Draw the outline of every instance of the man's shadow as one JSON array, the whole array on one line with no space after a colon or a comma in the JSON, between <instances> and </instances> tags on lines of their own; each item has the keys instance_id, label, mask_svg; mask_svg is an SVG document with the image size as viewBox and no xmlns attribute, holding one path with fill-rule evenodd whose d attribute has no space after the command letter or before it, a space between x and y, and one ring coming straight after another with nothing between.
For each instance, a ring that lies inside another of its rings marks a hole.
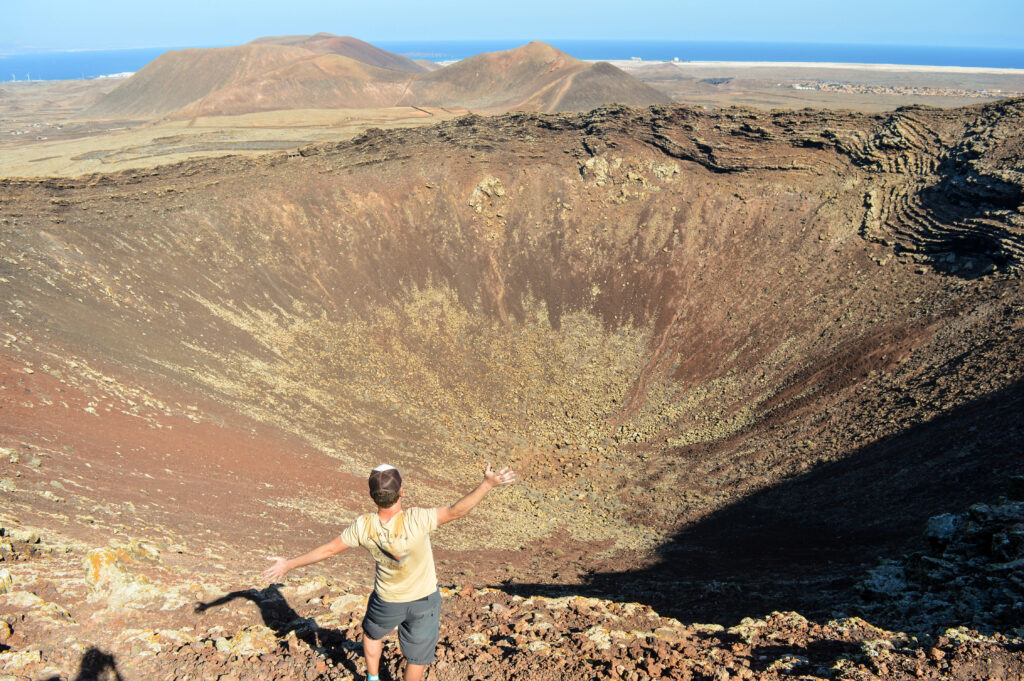
<instances>
[{"instance_id":1,"label":"man's shadow","mask_svg":"<svg viewBox=\"0 0 1024 681\"><path fill-rule=\"evenodd\" d=\"M73 681L124 681L118 670L113 656L94 647L89 649L83 654L79 672ZM60 681L61 676L49 678L43 681Z\"/></svg>"},{"instance_id":2,"label":"man's shadow","mask_svg":"<svg viewBox=\"0 0 1024 681\"><path fill-rule=\"evenodd\" d=\"M278 638L283 639L292 633L312 649L321 653L334 665L342 665L355 676L359 676L357 667L348 651L362 651L362 646L339 631L320 627L314 619L300 616L290 605L280 591L280 584L272 584L262 590L248 589L234 591L210 602L198 603L195 607L195 612L200 613L212 608L224 605L238 599L249 600L259 608L264 624L273 631Z\"/></svg>"}]
</instances>

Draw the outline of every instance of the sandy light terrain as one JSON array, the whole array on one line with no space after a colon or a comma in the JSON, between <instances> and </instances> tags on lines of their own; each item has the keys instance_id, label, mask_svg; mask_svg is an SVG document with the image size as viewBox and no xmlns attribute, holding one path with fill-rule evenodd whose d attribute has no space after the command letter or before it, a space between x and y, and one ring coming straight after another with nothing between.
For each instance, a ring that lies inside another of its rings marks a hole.
<instances>
[{"instance_id":1,"label":"sandy light terrain","mask_svg":"<svg viewBox=\"0 0 1024 681\"><path fill-rule=\"evenodd\" d=\"M739 61L694 61L667 62L685 71L691 68L712 67L737 68L827 69L851 69L860 71L891 72L985 74L1024 75L1024 69L1006 68L891 64L872 64L841 62L783 62L765 61L761 62ZM632 60L608 60L614 65L620 68L628 68L632 65L642 65L661 64L666 62L630 59Z\"/></svg>"},{"instance_id":2,"label":"sandy light terrain","mask_svg":"<svg viewBox=\"0 0 1024 681\"><path fill-rule=\"evenodd\" d=\"M70 176L152 166L193 158L236 154L251 155L271 151L294 150L308 143L351 138L370 127L399 128L430 124L462 114L466 110L415 106L368 109L304 109L176 120L139 121L93 120L78 118L79 113L102 94L117 86L115 82L99 81L60 81L6 84L0 88L0 175L7 177Z\"/></svg>"},{"instance_id":3,"label":"sandy light terrain","mask_svg":"<svg viewBox=\"0 0 1024 681\"><path fill-rule=\"evenodd\" d=\"M60 140L31 144L6 150L2 167L5 176L80 175L95 172L107 172L172 163L194 157L265 153L269 151L292 150L313 142L351 138L370 127L401 128L435 123L465 112L435 108L396 107L383 109L337 110L298 110L194 119L190 121L169 121L113 130L72 140Z\"/></svg>"},{"instance_id":4,"label":"sandy light terrain","mask_svg":"<svg viewBox=\"0 0 1024 681\"><path fill-rule=\"evenodd\" d=\"M634 60L618 60L611 63L643 81L667 93L677 102L714 108L739 105L763 109L780 108L834 108L870 112L885 111L908 105L951 107L1021 95L1024 91L1024 69L877 64L770 62L717 62L709 61L665 62Z\"/></svg>"}]
</instances>

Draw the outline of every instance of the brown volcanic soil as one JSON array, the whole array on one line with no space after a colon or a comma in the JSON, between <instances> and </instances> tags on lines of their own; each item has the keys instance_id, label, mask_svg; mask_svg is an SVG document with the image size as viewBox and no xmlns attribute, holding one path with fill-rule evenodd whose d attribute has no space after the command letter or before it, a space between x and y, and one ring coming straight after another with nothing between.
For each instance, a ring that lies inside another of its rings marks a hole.
<instances>
[{"instance_id":1,"label":"brown volcanic soil","mask_svg":"<svg viewBox=\"0 0 1024 681\"><path fill-rule=\"evenodd\" d=\"M310 51L300 47L273 45L256 45L250 44L233 47L174 50L166 52L148 64L83 114L87 119L104 118L121 120L135 118L157 118L186 106L221 88L310 56Z\"/></svg>"},{"instance_id":2,"label":"brown volcanic soil","mask_svg":"<svg viewBox=\"0 0 1024 681\"><path fill-rule=\"evenodd\" d=\"M241 46L221 48L174 50L164 53L82 114L85 119L157 118L171 114L178 118L205 115L227 115L277 109L368 107L391 106L405 91L404 83L424 69L405 57L387 52L355 38L317 34L312 36L291 36L260 39Z\"/></svg>"},{"instance_id":3,"label":"brown volcanic soil","mask_svg":"<svg viewBox=\"0 0 1024 681\"><path fill-rule=\"evenodd\" d=\"M300 107L317 109L385 107L394 105L407 90L411 78L407 72L375 67L335 53L313 56L230 83L195 102L173 113L172 118L195 118L201 116L219 116L288 109Z\"/></svg>"},{"instance_id":4,"label":"brown volcanic soil","mask_svg":"<svg viewBox=\"0 0 1024 681\"><path fill-rule=\"evenodd\" d=\"M366 557L348 556L304 573L332 575L284 593L254 592L265 555L306 551L366 508L361 476L382 459L404 467L414 505L446 504L473 484L486 460L514 465L523 478L437 537L441 582L453 588L438 678L549 678L561 674L615 678L780 678L790 671L841 678L1020 676L1020 620L914 620L862 604L852 587L876 561L914 550L928 516L998 497L1020 467L1022 396L1022 101L955 110L911 108L876 117L843 113L604 109L577 116L469 116L418 131L370 132L352 142L304 147L300 154L202 161L114 175L0 182L3 389L0 416L3 526L43 528L44 544L13 540L3 662L42 678L47 664L68 677L106 663L89 645L111 652L123 673L341 678L359 667L348 593L368 591ZM536 599L581 593L643 603L640 614L608 601L562 602L548 629ZM736 625L744 615L765 620L733 631L663 620L645 607L682 620ZM234 589L246 592L200 614L190 606ZM114 540L123 546L89 558L82 575L83 555ZM769 612L798 608L815 622ZM878 630L913 625L912 636Z\"/></svg>"}]
</instances>

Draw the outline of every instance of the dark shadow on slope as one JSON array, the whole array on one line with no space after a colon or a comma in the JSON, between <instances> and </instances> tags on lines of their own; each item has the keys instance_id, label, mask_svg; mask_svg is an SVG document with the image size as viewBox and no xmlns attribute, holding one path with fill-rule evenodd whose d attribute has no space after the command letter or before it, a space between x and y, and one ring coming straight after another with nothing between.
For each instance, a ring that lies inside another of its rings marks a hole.
<instances>
[{"instance_id":1,"label":"dark shadow on slope","mask_svg":"<svg viewBox=\"0 0 1024 681\"><path fill-rule=\"evenodd\" d=\"M314 619L300 616L291 606L281 592L279 584L272 584L262 590L250 589L234 591L210 602L198 603L195 607L195 612L200 613L212 608L221 606L238 599L248 600L258 607L265 626L273 630L276 636L282 639L294 632L297 638L305 643L312 649L322 652L327 659L336 665L343 665L352 675L358 675L358 669L352 658L351 651L358 649L361 655L361 646L337 630L321 628Z\"/></svg>"},{"instance_id":2,"label":"dark shadow on slope","mask_svg":"<svg viewBox=\"0 0 1024 681\"><path fill-rule=\"evenodd\" d=\"M112 655L93 647L88 649L83 655L78 673L73 681L124 681L118 670L115 659ZM45 681L61 681L61 676L47 678Z\"/></svg>"},{"instance_id":3,"label":"dark shadow on slope","mask_svg":"<svg viewBox=\"0 0 1024 681\"><path fill-rule=\"evenodd\" d=\"M953 409L931 420L866 446L841 461L820 465L809 473L754 494L681 531L660 550L661 559L653 567L622 572L593 574L584 585L504 584L498 588L515 594L558 596L574 593L648 604L663 615L690 622L705 621L732 624L747 616L759 616L775 611L794 610L813 618L858 614L853 587L880 558L893 557L924 548L922 532L929 517L946 512L959 513L978 501L994 501L1007 491L1009 478L1024 469L1024 380L998 392ZM874 619L873 625L898 628L899 622Z\"/></svg>"}]
</instances>

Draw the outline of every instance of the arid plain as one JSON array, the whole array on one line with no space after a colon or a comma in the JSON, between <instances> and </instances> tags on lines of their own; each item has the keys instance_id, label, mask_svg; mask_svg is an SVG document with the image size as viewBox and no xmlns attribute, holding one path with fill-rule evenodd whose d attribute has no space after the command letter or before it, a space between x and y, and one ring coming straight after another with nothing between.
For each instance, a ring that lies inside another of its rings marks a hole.
<instances>
[{"instance_id":1,"label":"arid plain","mask_svg":"<svg viewBox=\"0 0 1024 681\"><path fill-rule=\"evenodd\" d=\"M5 86L0 203L0 363L0 673L19 679L349 679L362 673L358 621L370 587L368 562L350 554L271 587L257 577L267 555L311 549L366 508L365 471L384 460L405 469L414 505L448 503L470 486L487 460L516 467L522 480L437 537L438 570L446 604L435 679L1020 679L1024 673L1024 484L1020 445L1024 428L1024 100L988 94L1022 89L1016 74L747 66L584 63L537 43L437 70L335 35L272 38L236 48L176 53L127 80Z\"/></svg>"}]
</instances>

